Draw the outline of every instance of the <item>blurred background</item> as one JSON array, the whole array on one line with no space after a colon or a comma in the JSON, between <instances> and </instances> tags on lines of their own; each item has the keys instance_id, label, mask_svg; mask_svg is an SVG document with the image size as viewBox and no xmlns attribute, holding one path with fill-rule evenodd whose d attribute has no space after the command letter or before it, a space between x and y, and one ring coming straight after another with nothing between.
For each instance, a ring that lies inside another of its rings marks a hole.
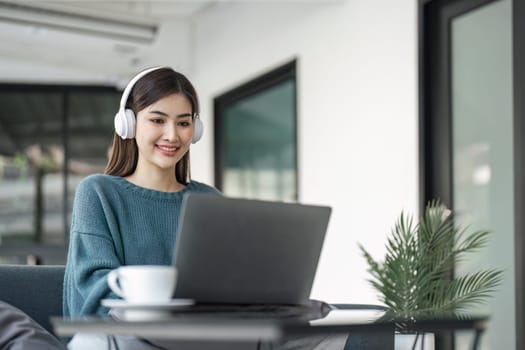
<instances>
[{"instance_id":1,"label":"blurred background","mask_svg":"<svg viewBox=\"0 0 525 350\"><path fill-rule=\"evenodd\" d=\"M513 15L522 10L514 0L230 0L52 1L0 0L0 263L64 264L67 248L72 201L77 183L88 174L104 171L122 89L133 75L150 66L167 65L183 73L193 82L199 94L205 131L203 139L192 147L192 178L216 186L230 196L330 205L333 212L311 296L331 302L377 303L377 296L366 280L370 278L357 244L361 243L376 257L385 253L385 240L401 210L417 216L428 199L440 198L472 225L495 231L488 249L457 268L461 272L484 265L505 270L505 283L485 310L493 315L492 329L485 341L484 348L515 348L515 299L521 292L521 274L515 253L516 180L522 171L514 166L514 119L513 84L524 84L513 69Z\"/></svg>"}]
</instances>

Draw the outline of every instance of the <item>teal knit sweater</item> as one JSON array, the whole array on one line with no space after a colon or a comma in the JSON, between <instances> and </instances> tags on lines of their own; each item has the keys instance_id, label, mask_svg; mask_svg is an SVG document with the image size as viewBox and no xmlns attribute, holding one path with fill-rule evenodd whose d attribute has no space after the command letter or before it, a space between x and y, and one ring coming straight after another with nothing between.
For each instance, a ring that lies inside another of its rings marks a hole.
<instances>
[{"instance_id":1,"label":"teal knit sweater","mask_svg":"<svg viewBox=\"0 0 525 350\"><path fill-rule=\"evenodd\" d=\"M185 192L203 192L220 193L214 188L192 180L182 191L170 193L151 190L137 186L118 176L96 174L87 177L81 181L77 188L73 206L69 248L64 283L63 310L64 316L78 316L107 313L107 309L99 305L102 298L117 298L108 288L106 278L109 271L123 265L153 264L168 265L172 263L172 257L182 200Z\"/></svg>"}]
</instances>

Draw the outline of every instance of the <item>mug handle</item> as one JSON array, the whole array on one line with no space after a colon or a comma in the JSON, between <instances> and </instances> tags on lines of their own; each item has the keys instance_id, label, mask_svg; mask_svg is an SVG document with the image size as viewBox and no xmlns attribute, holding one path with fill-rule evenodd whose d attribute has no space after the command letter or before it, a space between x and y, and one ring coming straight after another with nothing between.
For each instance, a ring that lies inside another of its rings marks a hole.
<instances>
[{"instance_id":1,"label":"mug handle","mask_svg":"<svg viewBox=\"0 0 525 350\"><path fill-rule=\"evenodd\" d=\"M110 271L107 277L107 282L110 288L114 293L123 298L124 298L124 296L123 292L118 283L118 269L113 269L115 270Z\"/></svg>"}]
</instances>

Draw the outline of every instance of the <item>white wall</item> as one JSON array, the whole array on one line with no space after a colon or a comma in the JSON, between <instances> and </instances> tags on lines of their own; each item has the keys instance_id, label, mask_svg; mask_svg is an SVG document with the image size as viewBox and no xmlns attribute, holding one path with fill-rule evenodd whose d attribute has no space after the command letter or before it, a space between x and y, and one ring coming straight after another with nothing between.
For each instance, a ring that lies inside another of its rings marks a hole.
<instances>
[{"instance_id":1,"label":"white wall","mask_svg":"<svg viewBox=\"0 0 525 350\"><path fill-rule=\"evenodd\" d=\"M417 49L416 0L389 1L350 0L325 3L272 2L268 3L223 3L210 10L193 23L193 70L187 75L194 81L202 102L202 116L207 129L204 139L192 149L192 172L194 177L212 183L213 179L212 118L214 97L294 58L298 59L299 165L299 198L301 202L326 204L333 207L333 213L312 296L332 302L377 302L376 294L367 283L366 265L357 246L360 241L375 257L383 257L385 238L402 209L417 215L418 195L417 86Z\"/></svg>"}]
</instances>

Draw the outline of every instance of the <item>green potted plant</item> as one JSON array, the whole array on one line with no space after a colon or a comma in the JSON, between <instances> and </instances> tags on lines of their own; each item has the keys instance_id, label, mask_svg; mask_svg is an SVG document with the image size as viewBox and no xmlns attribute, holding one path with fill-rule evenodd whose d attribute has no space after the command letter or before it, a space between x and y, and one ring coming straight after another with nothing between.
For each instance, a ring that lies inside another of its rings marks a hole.
<instances>
[{"instance_id":1,"label":"green potted plant","mask_svg":"<svg viewBox=\"0 0 525 350\"><path fill-rule=\"evenodd\" d=\"M487 269L459 276L453 276L452 272L457 262L464 258L465 254L479 250L487 244L489 232L485 230L470 231L455 224L452 212L438 201L432 201L427 206L418 223L414 224L413 219L402 212L386 242L386 254L383 261L375 260L361 244L358 244L368 264L368 269L372 277L369 281L378 293L382 302L388 307L388 311L384 314L383 319L391 319L416 320L420 318L442 315L458 315L466 311L471 307L486 300L502 281L502 271L494 269Z\"/></svg>"}]
</instances>

